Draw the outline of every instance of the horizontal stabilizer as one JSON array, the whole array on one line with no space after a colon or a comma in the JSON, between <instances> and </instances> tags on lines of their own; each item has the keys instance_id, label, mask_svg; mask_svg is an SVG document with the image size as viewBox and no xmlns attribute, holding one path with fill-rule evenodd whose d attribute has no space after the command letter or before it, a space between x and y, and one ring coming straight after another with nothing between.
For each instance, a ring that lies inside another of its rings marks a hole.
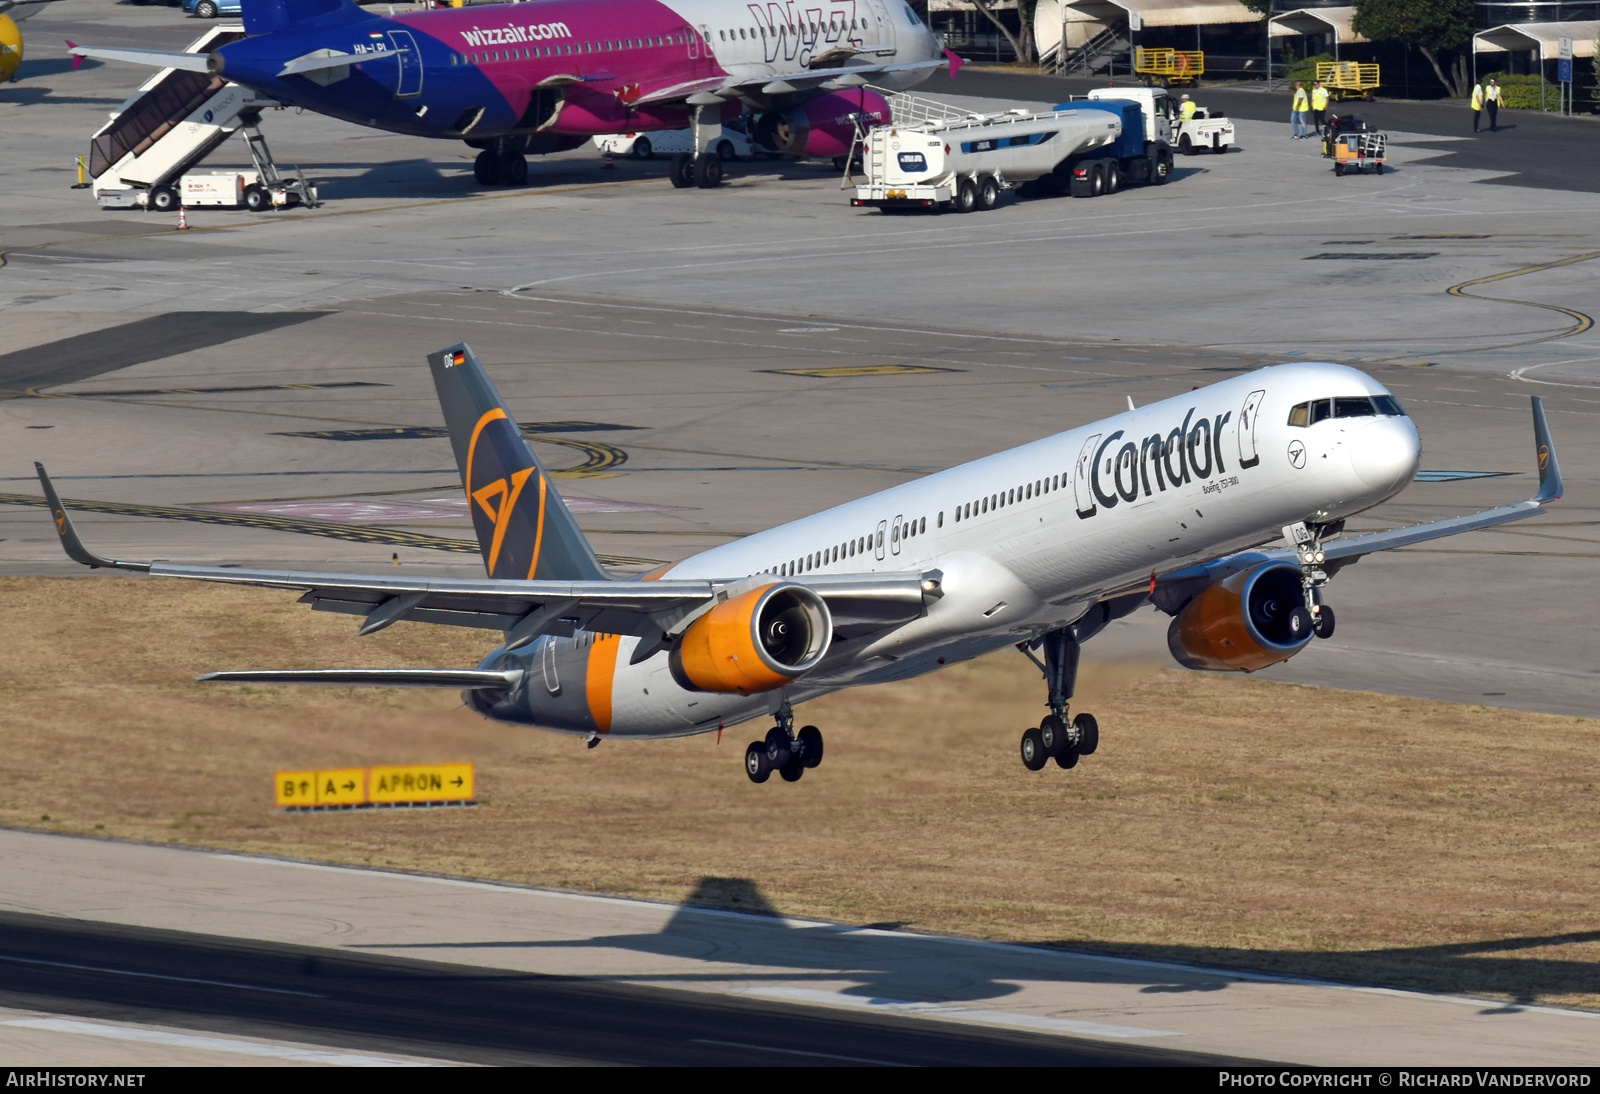
<instances>
[{"instance_id":1,"label":"horizontal stabilizer","mask_svg":"<svg viewBox=\"0 0 1600 1094\"><path fill-rule=\"evenodd\" d=\"M315 684L349 686L426 687L476 689L502 689L516 686L523 674L523 670L439 669L416 668L409 669L239 670L207 673L197 678L199 682L282 684Z\"/></svg>"},{"instance_id":2,"label":"horizontal stabilizer","mask_svg":"<svg viewBox=\"0 0 1600 1094\"><path fill-rule=\"evenodd\" d=\"M209 71L208 55L190 52L108 47L74 46L69 51L72 56L109 61L115 61L204 73Z\"/></svg>"},{"instance_id":3,"label":"horizontal stabilizer","mask_svg":"<svg viewBox=\"0 0 1600 1094\"><path fill-rule=\"evenodd\" d=\"M359 57L346 53L338 53L327 50L320 50L292 60L285 64L278 73L279 77L302 74L310 72L347 67L362 60L373 59L370 55L366 57Z\"/></svg>"}]
</instances>

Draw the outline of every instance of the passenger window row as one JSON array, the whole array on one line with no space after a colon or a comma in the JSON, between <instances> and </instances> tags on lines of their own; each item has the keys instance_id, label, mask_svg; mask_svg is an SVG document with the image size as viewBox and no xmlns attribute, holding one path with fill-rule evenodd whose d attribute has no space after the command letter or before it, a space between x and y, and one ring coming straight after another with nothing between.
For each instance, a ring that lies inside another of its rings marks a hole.
<instances>
[{"instance_id":1,"label":"passenger window row","mask_svg":"<svg viewBox=\"0 0 1600 1094\"><path fill-rule=\"evenodd\" d=\"M1064 473L1038 480L970 502L964 502L955 508L954 520L958 522L972 518L1021 501L1030 500L1058 490L1067 483L1069 476Z\"/></svg>"},{"instance_id":2,"label":"passenger window row","mask_svg":"<svg viewBox=\"0 0 1600 1094\"><path fill-rule=\"evenodd\" d=\"M782 37L786 33L791 36L797 35L797 27L780 25L769 31L765 25L752 29L740 28L729 30L718 30L719 40L727 41L774 37ZM810 36L815 37L824 32L837 34L847 30L852 31L866 29L867 18L847 20L833 18L828 24L802 23L798 29L798 33L805 33L809 27Z\"/></svg>"},{"instance_id":3,"label":"passenger window row","mask_svg":"<svg viewBox=\"0 0 1600 1094\"><path fill-rule=\"evenodd\" d=\"M766 572L781 576L794 576L810 572L816 569L871 552L884 546L884 532L875 530L867 535L811 553L803 557L771 567ZM926 533L927 527L926 516L910 520L897 527L892 534L895 542ZM935 526L942 526L942 511Z\"/></svg>"},{"instance_id":4,"label":"passenger window row","mask_svg":"<svg viewBox=\"0 0 1600 1094\"><path fill-rule=\"evenodd\" d=\"M1405 413L1396 399L1389 394L1370 397L1336 397L1309 401L1295 405L1289 412L1288 422L1289 426L1304 427L1332 418L1348 418L1378 416L1404 417Z\"/></svg>"},{"instance_id":5,"label":"passenger window row","mask_svg":"<svg viewBox=\"0 0 1600 1094\"><path fill-rule=\"evenodd\" d=\"M484 51L464 55L452 53L450 64L455 65L480 64L554 56L612 52L687 44L688 32L681 32L675 35L655 36L596 42L587 42L516 49Z\"/></svg>"}]
</instances>

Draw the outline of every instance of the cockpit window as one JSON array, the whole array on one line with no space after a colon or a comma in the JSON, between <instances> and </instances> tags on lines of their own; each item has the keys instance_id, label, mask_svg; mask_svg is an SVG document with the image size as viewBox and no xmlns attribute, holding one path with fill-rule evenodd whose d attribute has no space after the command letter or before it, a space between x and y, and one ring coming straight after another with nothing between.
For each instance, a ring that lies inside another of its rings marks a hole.
<instances>
[{"instance_id":1,"label":"cockpit window","mask_svg":"<svg viewBox=\"0 0 1600 1094\"><path fill-rule=\"evenodd\" d=\"M1304 427L1332 418L1348 418L1378 416L1391 416L1404 417L1405 413L1396 399L1388 394L1371 397L1342 397L1315 400L1295 405L1289 412L1288 421L1289 426Z\"/></svg>"}]
</instances>

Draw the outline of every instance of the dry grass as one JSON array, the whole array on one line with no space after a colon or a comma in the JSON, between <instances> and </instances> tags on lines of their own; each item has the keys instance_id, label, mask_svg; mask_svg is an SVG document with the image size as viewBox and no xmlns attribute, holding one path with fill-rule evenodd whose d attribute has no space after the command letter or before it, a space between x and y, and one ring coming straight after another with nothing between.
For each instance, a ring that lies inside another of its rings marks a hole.
<instances>
[{"instance_id":1,"label":"dry grass","mask_svg":"<svg viewBox=\"0 0 1600 1094\"><path fill-rule=\"evenodd\" d=\"M134 579L0 580L0 609L11 644L0 664L0 716L7 760L0 772L0 823L683 900L705 878L746 878L783 912L1311 975L1600 1006L1600 841L1600 723L1128 666L1088 673L1080 697L1104 728L1101 751L1072 772L1025 773L1014 754L1018 732L1041 713L1042 684L1021 657L1000 655L906 684L842 693L804 709L828 733L828 762L797 785L747 783L739 762L752 727L683 742L609 743L589 752L576 740L488 723L460 707L455 694L203 687L190 678L208 667L473 664L487 645L478 633L406 624L356 642L350 619L312 614L286 594ZM483 806L475 811L289 816L269 811L274 768L460 759L476 761Z\"/></svg>"}]
</instances>

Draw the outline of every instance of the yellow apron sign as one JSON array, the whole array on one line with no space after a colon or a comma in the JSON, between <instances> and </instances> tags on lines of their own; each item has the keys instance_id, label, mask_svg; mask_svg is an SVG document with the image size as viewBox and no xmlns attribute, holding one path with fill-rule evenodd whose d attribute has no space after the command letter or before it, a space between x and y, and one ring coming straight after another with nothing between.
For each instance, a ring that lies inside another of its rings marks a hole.
<instances>
[{"instance_id":1,"label":"yellow apron sign","mask_svg":"<svg viewBox=\"0 0 1600 1094\"><path fill-rule=\"evenodd\" d=\"M291 809L357 807L443 802L472 802L474 798L474 769L471 763L420 764L324 770L280 771L275 773L275 802L278 807Z\"/></svg>"}]
</instances>

